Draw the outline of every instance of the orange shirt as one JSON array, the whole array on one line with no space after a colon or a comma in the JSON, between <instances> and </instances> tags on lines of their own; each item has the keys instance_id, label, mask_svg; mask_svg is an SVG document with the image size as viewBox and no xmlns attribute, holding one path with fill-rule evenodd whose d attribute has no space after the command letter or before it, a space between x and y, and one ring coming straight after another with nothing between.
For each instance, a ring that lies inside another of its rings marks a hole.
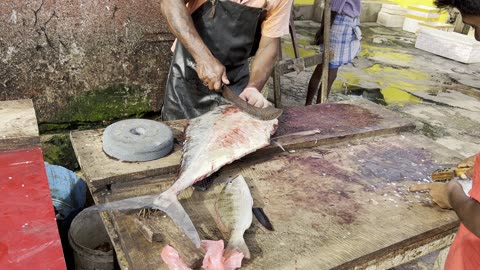
<instances>
[{"instance_id":1,"label":"orange shirt","mask_svg":"<svg viewBox=\"0 0 480 270\"><path fill-rule=\"evenodd\" d=\"M475 235L471 232L462 224L461 224L453 242L446 260L445 266L445 270L476 270L480 269L480 238ZM480 202L480 152L476 158L474 169L472 187L471 191L469 193L470 197L474 199L478 202Z\"/></svg>"},{"instance_id":2,"label":"orange shirt","mask_svg":"<svg viewBox=\"0 0 480 270\"><path fill-rule=\"evenodd\" d=\"M243 0L245 1L237 0L230 0L230 1L245 5L247 6L260 8L263 7L266 9L267 13L266 18L262 25L262 35L268 37L272 38L281 37L289 33L289 23L291 11L292 3L293 0ZM190 0L188 3L187 8L191 15L198 7L207 1L205 0Z\"/></svg>"}]
</instances>

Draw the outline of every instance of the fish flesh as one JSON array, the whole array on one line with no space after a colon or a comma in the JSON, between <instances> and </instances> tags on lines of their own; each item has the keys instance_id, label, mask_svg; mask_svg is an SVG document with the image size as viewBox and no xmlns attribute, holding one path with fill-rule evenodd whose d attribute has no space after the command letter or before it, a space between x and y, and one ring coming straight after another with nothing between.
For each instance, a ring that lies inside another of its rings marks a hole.
<instances>
[{"instance_id":1,"label":"fish flesh","mask_svg":"<svg viewBox=\"0 0 480 270\"><path fill-rule=\"evenodd\" d=\"M219 195L218 199L215 206L216 212L216 219L218 227L223 234L230 237L226 248L228 250L236 250L242 252L248 260L250 257L250 253L243 236L245 231L251 226L253 215L252 216L253 199L248 186L243 176L240 175L227 183Z\"/></svg>"},{"instance_id":2,"label":"fish flesh","mask_svg":"<svg viewBox=\"0 0 480 270\"><path fill-rule=\"evenodd\" d=\"M168 270L193 270L187 266L185 262L181 259L179 253L172 246L168 245L167 245L162 249L161 253L161 257L168 267Z\"/></svg>"},{"instance_id":3,"label":"fish flesh","mask_svg":"<svg viewBox=\"0 0 480 270\"><path fill-rule=\"evenodd\" d=\"M205 256L203 261L202 268L208 270L234 270L241 267L241 263L244 256L240 251L234 251L226 257L224 250L224 244L223 240L214 241L210 240L202 240L201 245L205 252Z\"/></svg>"},{"instance_id":4,"label":"fish flesh","mask_svg":"<svg viewBox=\"0 0 480 270\"><path fill-rule=\"evenodd\" d=\"M89 210L95 210L99 211L150 208L161 210L169 216L185 233L194 243L196 247L200 247L200 238L191 220L176 196L195 183L209 176L224 166L270 144L270 138L276 130L278 125L278 119L266 121L259 120L242 111L233 105L222 105L201 116L190 120L185 132L186 139L184 145L181 166L177 179L171 187L159 195L144 196L115 201L90 207Z\"/></svg>"}]
</instances>

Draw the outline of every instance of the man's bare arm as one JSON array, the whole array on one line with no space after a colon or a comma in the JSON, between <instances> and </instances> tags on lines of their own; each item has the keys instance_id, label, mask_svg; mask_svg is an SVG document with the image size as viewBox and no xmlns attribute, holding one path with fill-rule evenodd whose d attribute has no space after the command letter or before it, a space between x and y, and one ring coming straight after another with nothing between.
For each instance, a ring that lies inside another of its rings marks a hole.
<instances>
[{"instance_id":1,"label":"man's bare arm","mask_svg":"<svg viewBox=\"0 0 480 270\"><path fill-rule=\"evenodd\" d=\"M271 73L277 57L280 46L279 38L271 38L262 36L260 43L253 62L248 85L242 92L239 97L254 106L264 108L271 105L263 95L259 91L263 88Z\"/></svg>"},{"instance_id":2,"label":"man's bare arm","mask_svg":"<svg viewBox=\"0 0 480 270\"><path fill-rule=\"evenodd\" d=\"M212 90L220 90L222 82L229 83L226 74L225 68L212 54L208 48L204 43L195 28L191 17L187 9L183 0L161 0L161 8L162 14L165 18L171 31L193 57L196 63L196 68L199 78Z\"/></svg>"},{"instance_id":3,"label":"man's bare arm","mask_svg":"<svg viewBox=\"0 0 480 270\"><path fill-rule=\"evenodd\" d=\"M248 85L254 87L260 91L264 86L270 76L276 61L280 47L280 38L273 38L262 36L260 42L259 47L254 58L251 71L250 78Z\"/></svg>"},{"instance_id":4,"label":"man's bare arm","mask_svg":"<svg viewBox=\"0 0 480 270\"><path fill-rule=\"evenodd\" d=\"M453 209L456 213L463 224L473 233L478 237L480 237L480 205L477 201L472 198L468 197L464 192L462 186L456 182L452 182L448 184L448 198L451 205Z\"/></svg>"}]
</instances>

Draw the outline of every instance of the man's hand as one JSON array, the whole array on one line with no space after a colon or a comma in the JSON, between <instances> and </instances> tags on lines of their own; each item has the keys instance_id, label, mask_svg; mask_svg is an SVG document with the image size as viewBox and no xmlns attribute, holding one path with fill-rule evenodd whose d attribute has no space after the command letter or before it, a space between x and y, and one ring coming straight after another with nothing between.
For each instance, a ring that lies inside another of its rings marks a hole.
<instances>
[{"instance_id":1,"label":"man's hand","mask_svg":"<svg viewBox=\"0 0 480 270\"><path fill-rule=\"evenodd\" d=\"M248 103L256 107L263 108L265 108L272 105L270 103L256 88L250 87L246 87L239 96L242 100L244 100Z\"/></svg>"},{"instance_id":2,"label":"man's hand","mask_svg":"<svg viewBox=\"0 0 480 270\"><path fill-rule=\"evenodd\" d=\"M219 91L222 89L222 85L230 83L227 77L226 70L224 66L214 57L209 60L203 60L197 61L196 66L196 70L199 78L210 90Z\"/></svg>"},{"instance_id":3,"label":"man's hand","mask_svg":"<svg viewBox=\"0 0 480 270\"><path fill-rule=\"evenodd\" d=\"M412 192L417 191L429 191L430 196L431 196L433 201L442 208L447 209L452 209L452 206L449 200L449 191L459 186L460 189L462 189L461 185L457 181L453 180L447 183L439 183L417 184L413 185L408 189Z\"/></svg>"}]
</instances>

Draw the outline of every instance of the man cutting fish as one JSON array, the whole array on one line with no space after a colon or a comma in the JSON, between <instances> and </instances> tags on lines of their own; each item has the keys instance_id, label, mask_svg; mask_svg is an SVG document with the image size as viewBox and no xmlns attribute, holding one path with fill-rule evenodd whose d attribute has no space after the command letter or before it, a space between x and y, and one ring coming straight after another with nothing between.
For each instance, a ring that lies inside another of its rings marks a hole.
<instances>
[{"instance_id":1,"label":"man cutting fish","mask_svg":"<svg viewBox=\"0 0 480 270\"><path fill-rule=\"evenodd\" d=\"M201 115L224 103L222 96L218 93L224 84L229 85L233 92L250 104L262 108L271 105L260 92L270 75L280 48L280 37L289 33L289 17L292 4L292 0L187 0L161 0L162 15L166 18L170 29L177 39L168 78L162 113L162 120L189 119ZM248 58L255 55L250 72Z\"/></svg>"}]
</instances>

